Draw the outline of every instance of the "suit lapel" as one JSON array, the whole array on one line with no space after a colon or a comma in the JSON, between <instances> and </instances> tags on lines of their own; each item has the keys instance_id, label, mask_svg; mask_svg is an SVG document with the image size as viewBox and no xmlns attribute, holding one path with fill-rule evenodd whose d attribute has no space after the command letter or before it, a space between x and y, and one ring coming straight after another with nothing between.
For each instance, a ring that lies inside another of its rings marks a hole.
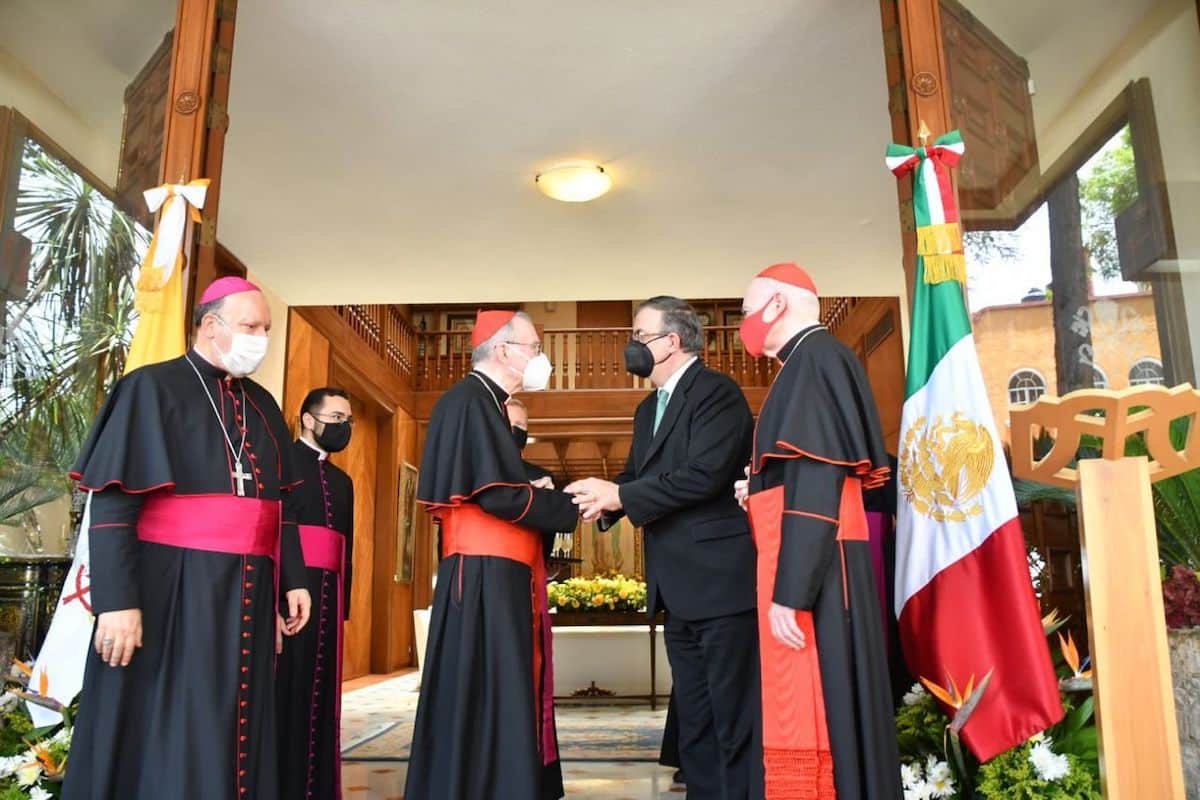
<instances>
[{"instance_id":1,"label":"suit lapel","mask_svg":"<svg viewBox=\"0 0 1200 800\"><path fill-rule=\"evenodd\" d=\"M687 370L676 385L658 429L640 462L639 469L644 468L663 445L670 434L672 429L678 420L687 401L687 392L696 376L703 367L703 361L697 360ZM651 416L651 431L653 424L653 420Z\"/></svg>"}]
</instances>

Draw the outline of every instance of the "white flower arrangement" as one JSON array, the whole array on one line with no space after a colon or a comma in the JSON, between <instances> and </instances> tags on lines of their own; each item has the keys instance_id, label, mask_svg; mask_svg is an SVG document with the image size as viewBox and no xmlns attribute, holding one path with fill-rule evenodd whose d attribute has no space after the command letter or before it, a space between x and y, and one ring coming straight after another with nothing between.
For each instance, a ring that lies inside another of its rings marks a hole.
<instances>
[{"instance_id":1,"label":"white flower arrangement","mask_svg":"<svg viewBox=\"0 0 1200 800\"><path fill-rule=\"evenodd\" d=\"M912 688L903 696L903 704L907 707L911 707L917 705L927 697L928 693L922 684L918 683L913 684Z\"/></svg>"},{"instance_id":2,"label":"white flower arrangement","mask_svg":"<svg viewBox=\"0 0 1200 800\"><path fill-rule=\"evenodd\" d=\"M1049 737L1044 737L1032 745L1029 757L1031 763L1040 779L1047 782L1056 782L1067 776L1070 771L1070 763L1065 755L1057 754L1051 749L1052 741Z\"/></svg>"},{"instance_id":3,"label":"white flower arrangement","mask_svg":"<svg viewBox=\"0 0 1200 800\"><path fill-rule=\"evenodd\" d=\"M919 763L901 765L901 774L904 800L931 800L935 798L948 798L953 796L956 790L951 769L948 763L930 755L923 768Z\"/></svg>"}]
</instances>

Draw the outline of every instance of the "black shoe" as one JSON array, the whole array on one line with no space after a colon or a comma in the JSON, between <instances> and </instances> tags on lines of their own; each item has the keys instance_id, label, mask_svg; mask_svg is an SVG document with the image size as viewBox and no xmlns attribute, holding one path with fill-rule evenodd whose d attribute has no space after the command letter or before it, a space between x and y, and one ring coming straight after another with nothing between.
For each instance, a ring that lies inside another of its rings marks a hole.
<instances>
[{"instance_id":1,"label":"black shoe","mask_svg":"<svg viewBox=\"0 0 1200 800\"><path fill-rule=\"evenodd\" d=\"M673 783L680 785L686 785L686 783L683 771L680 769L675 772L673 776Z\"/></svg>"}]
</instances>

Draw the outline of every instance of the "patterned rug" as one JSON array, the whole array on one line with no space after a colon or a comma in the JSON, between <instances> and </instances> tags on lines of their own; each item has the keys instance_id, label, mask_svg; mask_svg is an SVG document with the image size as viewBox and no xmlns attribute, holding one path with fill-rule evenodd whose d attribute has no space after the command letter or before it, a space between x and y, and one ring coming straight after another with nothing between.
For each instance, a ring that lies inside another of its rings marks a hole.
<instances>
[{"instance_id":1,"label":"patterned rug","mask_svg":"<svg viewBox=\"0 0 1200 800\"><path fill-rule=\"evenodd\" d=\"M658 761L667 705L661 702L659 710L652 711L646 703L595 702L560 700L556 704L560 754L563 761ZM418 695L419 675L413 673L348 693L343 697L342 718L343 758L348 761L404 761L408 759Z\"/></svg>"}]
</instances>

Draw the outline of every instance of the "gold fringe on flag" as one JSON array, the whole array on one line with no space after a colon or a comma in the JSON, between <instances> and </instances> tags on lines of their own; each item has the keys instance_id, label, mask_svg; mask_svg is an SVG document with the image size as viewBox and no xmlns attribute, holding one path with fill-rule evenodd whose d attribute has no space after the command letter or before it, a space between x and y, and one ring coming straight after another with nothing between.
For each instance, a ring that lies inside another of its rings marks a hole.
<instances>
[{"instance_id":1,"label":"gold fringe on flag","mask_svg":"<svg viewBox=\"0 0 1200 800\"><path fill-rule=\"evenodd\" d=\"M922 256L924 263L924 282L928 284L936 284L952 280L958 281L965 286L966 282L966 276L965 255L961 253L926 255Z\"/></svg>"},{"instance_id":2,"label":"gold fringe on flag","mask_svg":"<svg viewBox=\"0 0 1200 800\"><path fill-rule=\"evenodd\" d=\"M921 226L916 229L918 254L927 256L932 255L960 253L964 250L961 228L957 222L953 222Z\"/></svg>"}]
</instances>

